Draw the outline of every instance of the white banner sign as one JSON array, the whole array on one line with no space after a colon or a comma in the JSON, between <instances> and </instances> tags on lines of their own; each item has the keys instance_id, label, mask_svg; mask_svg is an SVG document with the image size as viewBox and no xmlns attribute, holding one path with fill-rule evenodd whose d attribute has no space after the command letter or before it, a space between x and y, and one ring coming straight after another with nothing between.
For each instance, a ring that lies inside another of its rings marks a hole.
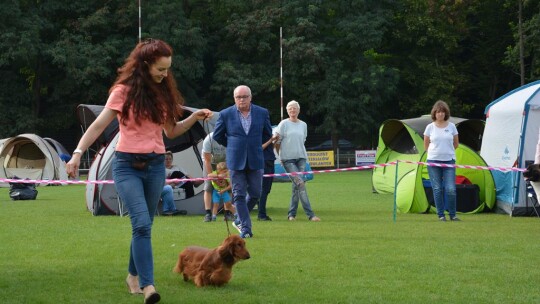
<instances>
[{"instance_id":1,"label":"white banner sign","mask_svg":"<svg viewBox=\"0 0 540 304\"><path fill-rule=\"evenodd\" d=\"M367 165L376 163L375 162L376 150L357 150L355 151L356 159L356 166Z\"/></svg>"}]
</instances>

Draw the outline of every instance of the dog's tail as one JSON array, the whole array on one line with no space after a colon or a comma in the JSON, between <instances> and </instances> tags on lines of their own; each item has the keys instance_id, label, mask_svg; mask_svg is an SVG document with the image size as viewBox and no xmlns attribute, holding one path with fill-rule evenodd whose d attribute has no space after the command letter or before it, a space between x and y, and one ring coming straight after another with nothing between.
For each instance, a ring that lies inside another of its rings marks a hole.
<instances>
[{"instance_id":1,"label":"dog's tail","mask_svg":"<svg viewBox=\"0 0 540 304\"><path fill-rule=\"evenodd\" d=\"M182 273L183 271L183 267L182 256L183 255L179 254L179 257L177 262L174 268L173 267L173 272L178 273Z\"/></svg>"}]
</instances>

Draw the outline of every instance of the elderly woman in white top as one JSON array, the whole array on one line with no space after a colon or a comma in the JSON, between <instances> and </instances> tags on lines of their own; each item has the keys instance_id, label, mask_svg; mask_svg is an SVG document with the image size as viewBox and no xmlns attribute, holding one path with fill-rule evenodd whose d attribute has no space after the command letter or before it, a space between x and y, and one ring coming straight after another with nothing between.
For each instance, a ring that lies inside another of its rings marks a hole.
<instances>
[{"instance_id":1,"label":"elderly woman in white top","mask_svg":"<svg viewBox=\"0 0 540 304\"><path fill-rule=\"evenodd\" d=\"M298 119L298 115L300 111L300 107L299 103L293 100L288 103L286 107L289 118L281 121L278 125L275 132L279 136L279 140L275 143L275 148L280 158L285 169L288 173L297 172L304 172L306 167L307 155L304 143L307 137L307 127L306 123ZM303 175L290 175L292 183L292 196L288 213L288 220L292 221L295 220L298 207L298 201L300 200L303 208L307 216L310 221L320 221L320 218L315 215L311 207L307 192Z\"/></svg>"}]
</instances>

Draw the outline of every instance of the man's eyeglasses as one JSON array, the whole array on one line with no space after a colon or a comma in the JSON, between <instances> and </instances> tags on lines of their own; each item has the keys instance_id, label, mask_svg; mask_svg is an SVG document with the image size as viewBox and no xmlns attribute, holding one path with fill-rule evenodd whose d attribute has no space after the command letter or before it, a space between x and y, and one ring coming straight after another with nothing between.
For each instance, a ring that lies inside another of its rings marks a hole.
<instances>
[{"instance_id":1,"label":"man's eyeglasses","mask_svg":"<svg viewBox=\"0 0 540 304\"><path fill-rule=\"evenodd\" d=\"M246 99L250 97L250 95L242 95L240 96L236 96L233 98L238 99Z\"/></svg>"}]
</instances>

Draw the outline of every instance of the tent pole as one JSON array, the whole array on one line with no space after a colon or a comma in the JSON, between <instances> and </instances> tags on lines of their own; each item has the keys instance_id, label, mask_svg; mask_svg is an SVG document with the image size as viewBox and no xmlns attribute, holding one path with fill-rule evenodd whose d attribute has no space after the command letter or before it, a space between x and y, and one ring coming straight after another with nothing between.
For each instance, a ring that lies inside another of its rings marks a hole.
<instances>
[{"instance_id":1,"label":"tent pole","mask_svg":"<svg viewBox=\"0 0 540 304\"><path fill-rule=\"evenodd\" d=\"M397 212L397 188L398 170L399 160L396 160L395 176L394 193L394 198L393 215L393 219L394 223L396 222Z\"/></svg>"}]
</instances>

